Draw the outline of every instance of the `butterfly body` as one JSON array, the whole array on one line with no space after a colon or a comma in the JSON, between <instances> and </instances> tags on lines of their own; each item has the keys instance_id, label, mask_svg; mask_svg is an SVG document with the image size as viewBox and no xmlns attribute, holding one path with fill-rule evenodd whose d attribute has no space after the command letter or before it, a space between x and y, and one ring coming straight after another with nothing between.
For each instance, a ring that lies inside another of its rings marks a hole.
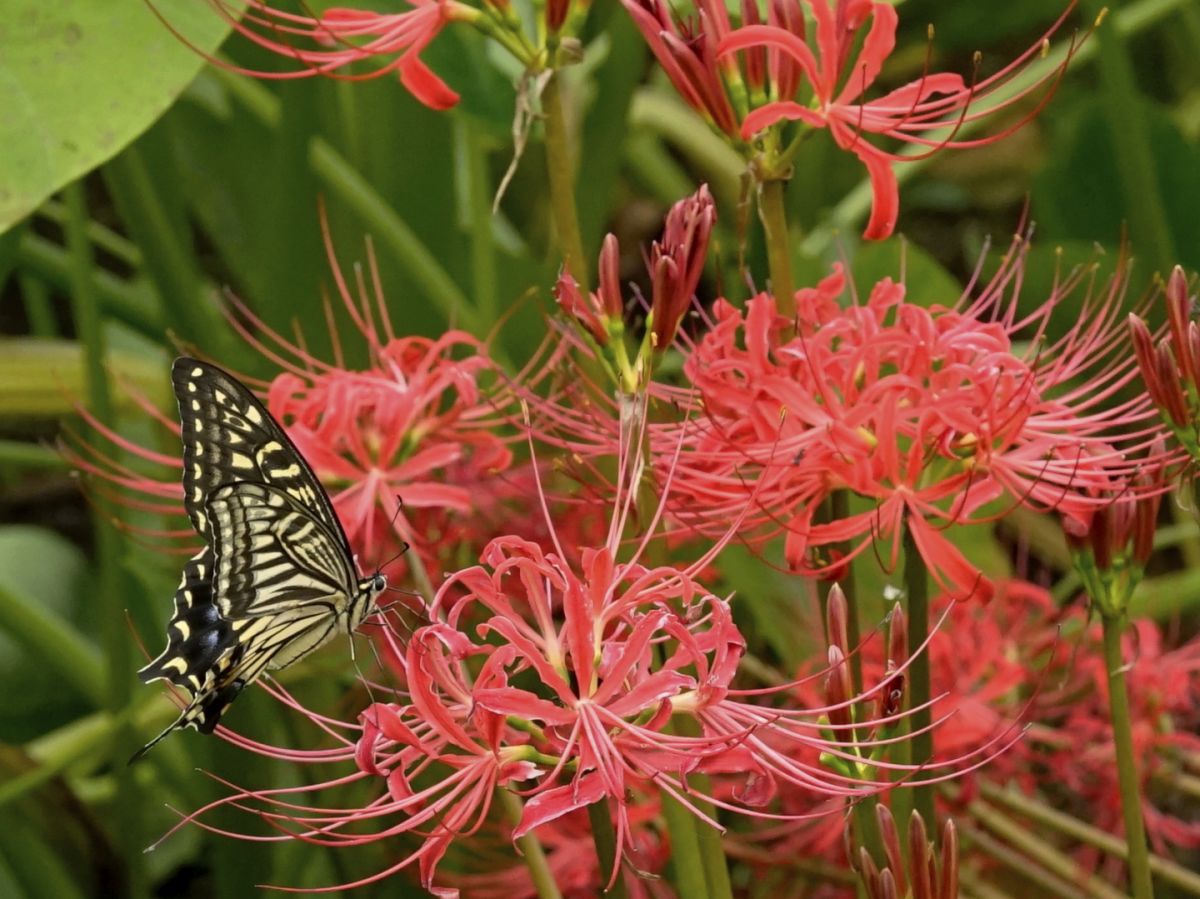
<instances>
[{"instance_id":1,"label":"butterfly body","mask_svg":"<svg viewBox=\"0 0 1200 899\"><path fill-rule=\"evenodd\" d=\"M233 376L210 364L182 356L173 364L172 379L180 410L183 463L184 504L193 527L208 545L185 565L168 630L167 649L139 672L142 681L167 680L190 699L178 719L134 756L135 760L174 729L190 726L211 733L234 698L265 671L289 666L339 634L351 634L375 609L375 600L387 586L384 576L358 577L351 548L326 492L294 444L258 399Z\"/></svg>"}]
</instances>

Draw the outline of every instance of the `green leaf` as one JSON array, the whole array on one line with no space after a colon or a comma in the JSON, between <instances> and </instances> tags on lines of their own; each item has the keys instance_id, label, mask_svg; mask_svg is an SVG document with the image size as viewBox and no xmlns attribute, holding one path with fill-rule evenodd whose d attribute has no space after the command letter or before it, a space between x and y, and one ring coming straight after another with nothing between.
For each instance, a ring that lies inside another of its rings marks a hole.
<instances>
[{"instance_id":1,"label":"green leaf","mask_svg":"<svg viewBox=\"0 0 1200 899\"><path fill-rule=\"evenodd\" d=\"M0 734L7 740L26 738L33 734L21 730L23 720L38 720L44 727L47 717L56 718L73 707L67 700L73 687L76 694L98 703L102 699L103 671L97 651L69 623L76 609L77 598L86 593L87 565L80 550L52 532L25 526L0 527L0 681L22 685L21 689L9 691L0 713Z\"/></svg>"},{"instance_id":2,"label":"green leaf","mask_svg":"<svg viewBox=\"0 0 1200 899\"><path fill-rule=\"evenodd\" d=\"M204 65L203 53L213 52L229 28L227 21L205 4L170 4L170 25L202 53L191 49L165 27L146 3L103 0L7 0L0 36L0 95L5 98L0 127L0 232L26 216L53 192L113 156L158 118Z\"/></svg>"}]
</instances>

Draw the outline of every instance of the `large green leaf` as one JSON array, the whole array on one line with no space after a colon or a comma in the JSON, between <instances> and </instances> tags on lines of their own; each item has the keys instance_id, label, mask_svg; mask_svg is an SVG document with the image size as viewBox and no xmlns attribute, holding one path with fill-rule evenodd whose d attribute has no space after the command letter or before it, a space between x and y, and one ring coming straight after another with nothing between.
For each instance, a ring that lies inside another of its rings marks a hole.
<instances>
[{"instance_id":1,"label":"large green leaf","mask_svg":"<svg viewBox=\"0 0 1200 899\"><path fill-rule=\"evenodd\" d=\"M4 98L0 120L0 232L29 214L54 191L113 156L158 118L204 65L204 56L187 46L160 21L146 3L127 0L6 0L0 32L0 97ZM166 13L172 27L199 51L213 52L229 28L227 22L205 3L171 3Z\"/></svg>"}]
</instances>

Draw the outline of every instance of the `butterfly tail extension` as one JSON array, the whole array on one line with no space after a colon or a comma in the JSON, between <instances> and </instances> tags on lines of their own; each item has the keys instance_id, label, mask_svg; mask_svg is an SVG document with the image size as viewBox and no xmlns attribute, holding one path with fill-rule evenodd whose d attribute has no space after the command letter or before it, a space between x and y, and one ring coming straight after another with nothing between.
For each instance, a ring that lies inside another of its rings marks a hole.
<instances>
[{"instance_id":1,"label":"butterfly tail extension","mask_svg":"<svg viewBox=\"0 0 1200 899\"><path fill-rule=\"evenodd\" d=\"M132 755L128 763L132 765L143 757L155 746L174 731L191 727L204 734L211 734L219 723L222 716L245 686L245 682L239 678L196 697L181 713L178 718L140 749Z\"/></svg>"}]
</instances>

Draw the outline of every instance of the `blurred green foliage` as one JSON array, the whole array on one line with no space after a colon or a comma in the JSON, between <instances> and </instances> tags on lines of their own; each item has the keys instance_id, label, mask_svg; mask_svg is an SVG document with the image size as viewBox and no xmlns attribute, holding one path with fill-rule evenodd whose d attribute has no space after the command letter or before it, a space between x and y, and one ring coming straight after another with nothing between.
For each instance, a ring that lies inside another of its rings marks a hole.
<instances>
[{"instance_id":1,"label":"blurred green foliage","mask_svg":"<svg viewBox=\"0 0 1200 899\"><path fill-rule=\"evenodd\" d=\"M86 372L98 363L113 397L111 424L136 439L155 440L128 396L132 384L165 409L167 363L178 346L196 346L240 371L270 375L273 364L236 336L220 312L222 290L235 292L269 326L289 335L298 322L314 354L332 349L321 302L332 286L317 213L322 202L345 273L373 246L393 319L404 332L433 334L453 325L487 336L499 321L498 353L520 361L541 337L557 268L537 126L494 216L492 198L512 159L517 72L475 35L449 30L429 50L426 61L464 96L455 110L437 114L417 104L392 80L259 82L205 64L136 0L7 0L0 33L0 648L0 816L22 825L0 827L0 896L251 896L260 882L312 886L352 879L383 866L384 847L343 854L287 843L237 843L187 828L149 855L141 852L177 819L169 808L191 809L221 792L194 767L235 773L238 782L286 785L303 776L191 734L168 741L141 767L125 769L129 748L167 721L171 707L154 689L133 689L133 630L156 643L168 611L178 563L110 530L102 503L92 516L60 458L49 449L61 417L88 396ZM1115 3L1104 36L1085 45L1038 120L1009 139L981 150L916 162L902 171L901 239L866 247L857 238L867 206L861 166L820 135L802 148L789 192L800 283L821 277L834 261L849 260L860 288L904 270L913 297L952 303L991 236L1001 246L1026 217L1039 229L1025 289L1030 304L1040 301L1062 261L1112 260L1126 238L1135 257L1135 295L1170 261L1200 268L1200 5L1182 0ZM566 74L579 158L578 198L589 257L609 229L621 236L627 277L639 278L638 248L657 233L666 206L699 181L711 182L721 213L718 253L700 296L745 293L735 265L743 248L751 271L765 272L757 228L739 229L737 158L672 94L619 5L596 2L581 63ZM1022 0L995 5L907 0L891 85L918 77L925 63L927 22L937 24L930 67L970 72L977 49L984 69L1026 47L1051 22L1059 4ZM809 650L808 639L788 616L789 582L758 580L742 594L765 642L761 654L792 665ZM335 705L352 684L340 655L323 653L291 673L290 686L319 705ZM1200 586L1188 572L1164 571L1143 585L1149 611L1165 619L1196 612ZM156 4L201 50L212 50L228 27L205 2ZM250 734L304 742L272 704L247 696L230 719ZM280 63L235 38L219 52L240 65L268 69ZM968 534L972 558L1005 559L1003 534ZM1062 575L1051 528L1033 554L1052 576ZM358 895L418 895L421 891L393 879ZM865 564L859 578L878 593L885 578ZM726 571L734 586L752 576L733 558ZM1187 527L1169 539L1194 544ZM350 363L363 348L347 341Z\"/></svg>"}]
</instances>

